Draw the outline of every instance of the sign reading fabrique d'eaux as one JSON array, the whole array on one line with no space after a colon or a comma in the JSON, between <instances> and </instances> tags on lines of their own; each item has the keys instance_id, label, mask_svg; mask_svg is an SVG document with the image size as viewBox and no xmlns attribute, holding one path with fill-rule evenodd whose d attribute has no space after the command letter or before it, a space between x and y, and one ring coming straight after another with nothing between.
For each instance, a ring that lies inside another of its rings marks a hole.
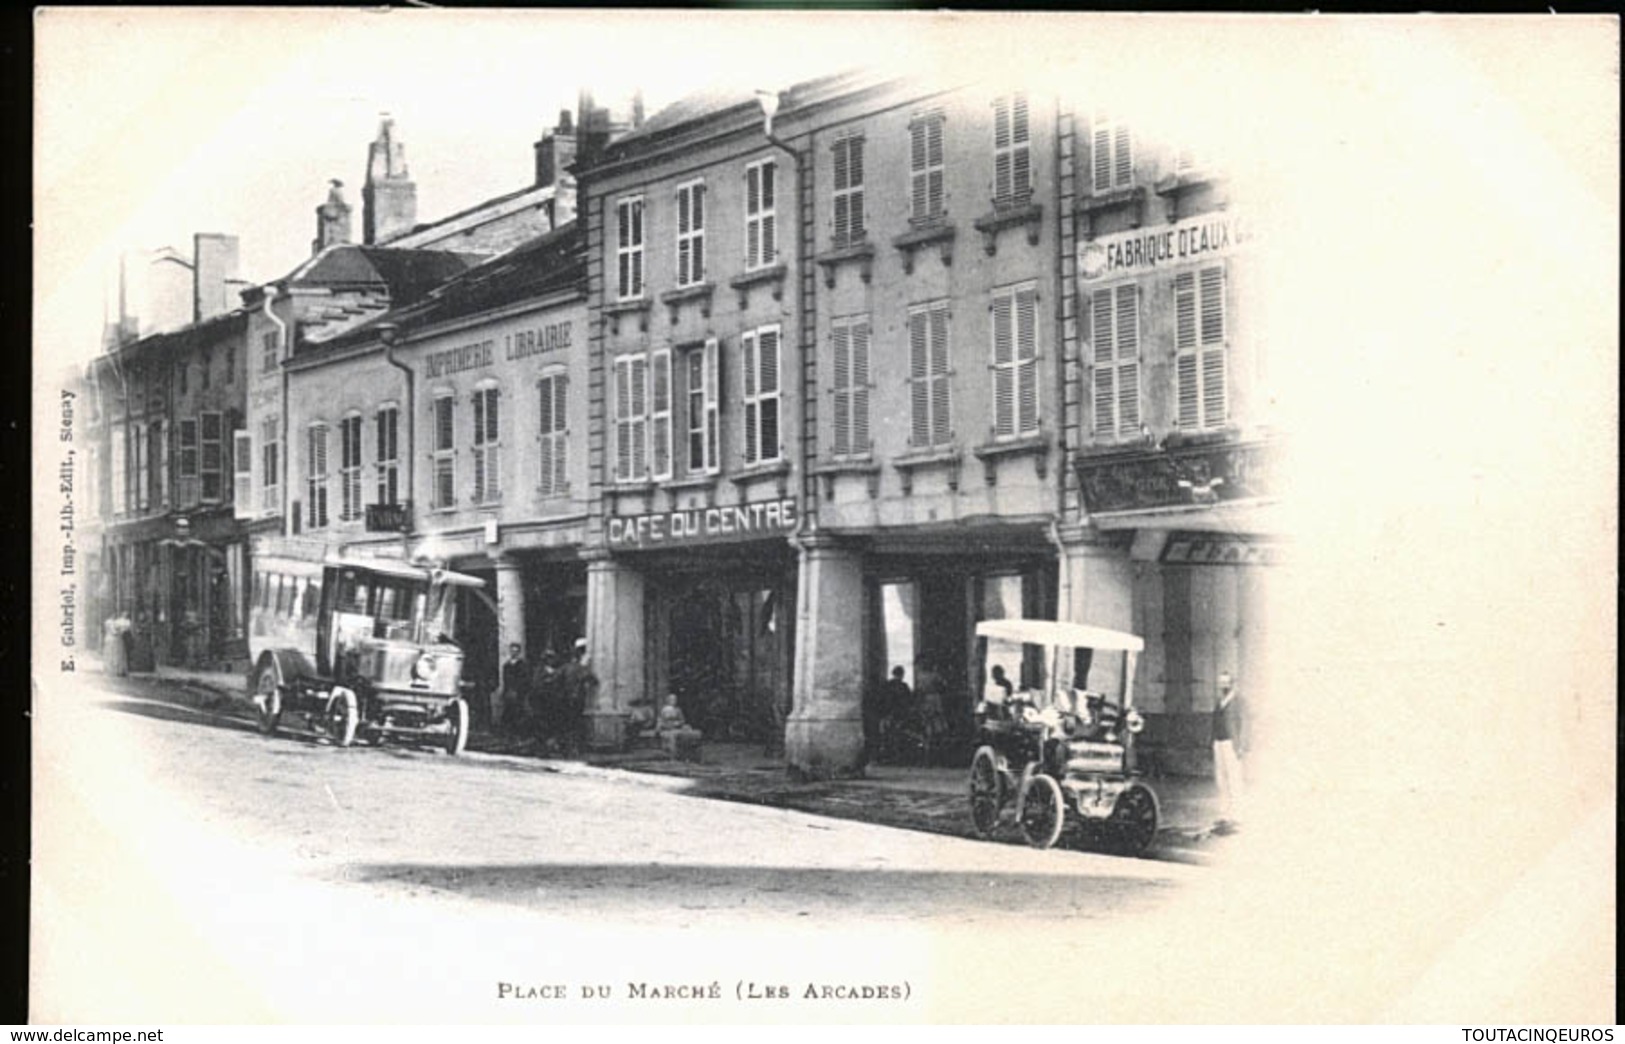
<instances>
[{"instance_id":1,"label":"sign reading fabrique d'eaux","mask_svg":"<svg viewBox=\"0 0 1625 1044\"><path fill-rule=\"evenodd\" d=\"M536 355L568 348L571 342L571 321L564 321L530 330L525 330L505 335L500 340L503 358L508 361L517 361ZM499 340L493 338L472 344L431 352L424 357L425 376L432 378L472 369L487 367L495 362Z\"/></svg>"},{"instance_id":2,"label":"sign reading fabrique d'eaux","mask_svg":"<svg viewBox=\"0 0 1625 1044\"><path fill-rule=\"evenodd\" d=\"M619 549L640 549L748 540L794 532L797 522L796 503L793 498L736 505L719 506L631 516L610 516L606 526L609 546Z\"/></svg>"},{"instance_id":3,"label":"sign reading fabrique d'eaux","mask_svg":"<svg viewBox=\"0 0 1625 1044\"><path fill-rule=\"evenodd\" d=\"M1081 279L1088 281L1140 275L1180 265L1220 258L1248 240L1248 230L1232 213L1222 212L1193 218L1171 225L1149 229L1143 228L1102 236L1079 245L1078 266Z\"/></svg>"}]
</instances>

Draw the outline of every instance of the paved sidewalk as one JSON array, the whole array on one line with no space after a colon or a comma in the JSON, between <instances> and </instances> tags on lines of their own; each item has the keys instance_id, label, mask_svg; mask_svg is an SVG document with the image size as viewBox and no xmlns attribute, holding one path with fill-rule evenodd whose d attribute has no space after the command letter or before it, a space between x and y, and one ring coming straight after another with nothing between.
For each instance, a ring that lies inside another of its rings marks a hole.
<instances>
[{"instance_id":1,"label":"paved sidewalk","mask_svg":"<svg viewBox=\"0 0 1625 1044\"><path fill-rule=\"evenodd\" d=\"M579 759L540 754L535 743L476 731L471 734L468 749L473 756L516 761L542 760L554 771L642 782L693 796L793 809L810 813L967 838L975 836L969 817L965 769L872 765L863 779L805 782L790 779L782 760L754 744L705 743L700 762L677 761L656 750L588 754ZM1216 794L1211 780L1171 777L1147 780L1159 799L1162 823L1151 857L1202 861L1226 840L1211 831L1216 818ZM196 699L199 707L247 719L254 715L245 677L232 673L199 671L162 666L148 676L173 683ZM1019 832L1009 823L998 834L1001 840L1019 842Z\"/></svg>"}]
</instances>

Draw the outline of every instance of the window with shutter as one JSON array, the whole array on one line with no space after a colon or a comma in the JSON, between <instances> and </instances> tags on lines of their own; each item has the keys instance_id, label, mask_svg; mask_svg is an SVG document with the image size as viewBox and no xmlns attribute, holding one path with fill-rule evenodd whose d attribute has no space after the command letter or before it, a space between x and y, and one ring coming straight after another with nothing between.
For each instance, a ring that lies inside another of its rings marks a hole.
<instances>
[{"instance_id":1,"label":"window with shutter","mask_svg":"<svg viewBox=\"0 0 1625 1044\"><path fill-rule=\"evenodd\" d=\"M378 410L375 416L376 503L383 505L393 505L399 503L398 472L398 426L399 412L396 406L387 406Z\"/></svg>"},{"instance_id":2,"label":"window with shutter","mask_svg":"<svg viewBox=\"0 0 1625 1044\"><path fill-rule=\"evenodd\" d=\"M617 481L636 481L648 477L649 364L646 355L621 356L616 362Z\"/></svg>"},{"instance_id":3,"label":"window with shutter","mask_svg":"<svg viewBox=\"0 0 1625 1044\"><path fill-rule=\"evenodd\" d=\"M492 503L501 499L500 463L500 389L493 387L477 389L473 397L474 410L473 457L474 485L473 498L476 503Z\"/></svg>"},{"instance_id":4,"label":"window with shutter","mask_svg":"<svg viewBox=\"0 0 1625 1044\"><path fill-rule=\"evenodd\" d=\"M992 303L993 432L995 439L1019 437L1035 434L1039 427L1038 379L1036 313L1036 287L1030 284L995 293Z\"/></svg>"},{"instance_id":5,"label":"window with shutter","mask_svg":"<svg viewBox=\"0 0 1625 1044\"><path fill-rule=\"evenodd\" d=\"M832 453L835 457L861 457L869 454L868 378L869 324L867 317L841 320L832 327L831 335L833 362L833 420Z\"/></svg>"},{"instance_id":6,"label":"window with shutter","mask_svg":"<svg viewBox=\"0 0 1625 1044\"><path fill-rule=\"evenodd\" d=\"M357 413L342 418L340 422L340 482L341 492L339 517L341 521L351 521L360 517L362 509L361 478L362 448L361 444L362 417Z\"/></svg>"},{"instance_id":7,"label":"window with shutter","mask_svg":"<svg viewBox=\"0 0 1625 1044\"><path fill-rule=\"evenodd\" d=\"M614 364L615 388L616 456L615 477L617 481L629 481L632 477L632 427L633 419L631 411L631 356L623 356L616 359Z\"/></svg>"},{"instance_id":8,"label":"window with shutter","mask_svg":"<svg viewBox=\"0 0 1625 1044\"><path fill-rule=\"evenodd\" d=\"M933 223L941 219L945 212L943 139L945 117L940 111L918 114L910 123L910 163L911 221L917 224Z\"/></svg>"},{"instance_id":9,"label":"window with shutter","mask_svg":"<svg viewBox=\"0 0 1625 1044\"><path fill-rule=\"evenodd\" d=\"M317 422L309 427L307 434L307 526L312 529L323 528L328 524L328 481L327 426Z\"/></svg>"},{"instance_id":10,"label":"window with shutter","mask_svg":"<svg viewBox=\"0 0 1625 1044\"><path fill-rule=\"evenodd\" d=\"M560 373L544 377L539 382L539 428L540 438L539 467L539 491L542 496L560 496L568 492L567 462L568 458L567 433L567 376Z\"/></svg>"},{"instance_id":11,"label":"window with shutter","mask_svg":"<svg viewBox=\"0 0 1625 1044\"><path fill-rule=\"evenodd\" d=\"M455 400L451 392L443 392L433 400L432 461L432 507L440 509L451 508L455 503Z\"/></svg>"},{"instance_id":12,"label":"window with shutter","mask_svg":"<svg viewBox=\"0 0 1625 1044\"><path fill-rule=\"evenodd\" d=\"M687 450L687 468L690 475L711 474L719 469L718 446L718 341L713 338L687 351L682 365L685 387Z\"/></svg>"},{"instance_id":13,"label":"window with shutter","mask_svg":"<svg viewBox=\"0 0 1625 1044\"><path fill-rule=\"evenodd\" d=\"M235 430L233 434L233 493L234 517L239 518L252 517L255 512L253 493L254 489L254 458L252 433L247 430Z\"/></svg>"},{"instance_id":14,"label":"window with shutter","mask_svg":"<svg viewBox=\"0 0 1625 1044\"><path fill-rule=\"evenodd\" d=\"M693 182L677 188L677 233L676 238L677 260L677 285L681 287L698 284L704 281L705 254L704 247L705 213L705 186L703 182Z\"/></svg>"},{"instance_id":15,"label":"window with shutter","mask_svg":"<svg viewBox=\"0 0 1625 1044\"><path fill-rule=\"evenodd\" d=\"M909 316L910 360L911 446L925 448L949 444L952 438L951 431L948 308L946 301L911 309Z\"/></svg>"},{"instance_id":16,"label":"window with shutter","mask_svg":"<svg viewBox=\"0 0 1625 1044\"><path fill-rule=\"evenodd\" d=\"M651 407L650 416L652 477L656 479L669 479L672 474L672 411L671 354L669 349L661 349L651 354Z\"/></svg>"},{"instance_id":17,"label":"window with shutter","mask_svg":"<svg viewBox=\"0 0 1625 1044\"><path fill-rule=\"evenodd\" d=\"M1012 206L1025 204L1031 197L1031 143L1028 98L1024 92L996 99L994 106L994 200L996 206Z\"/></svg>"},{"instance_id":18,"label":"window with shutter","mask_svg":"<svg viewBox=\"0 0 1625 1044\"><path fill-rule=\"evenodd\" d=\"M1220 265L1202 268L1199 272L1181 272L1174 280L1176 370L1178 423L1181 428L1200 429L1222 425L1227 417L1227 371L1224 288L1224 267Z\"/></svg>"},{"instance_id":19,"label":"window with shutter","mask_svg":"<svg viewBox=\"0 0 1625 1044\"><path fill-rule=\"evenodd\" d=\"M634 299L643 296L643 251L644 247L643 204L641 196L620 200L617 204L617 294L620 299Z\"/></svg>"},{"instance_id":20,"label":"window with shutter","mask_svg":"<svg viewBox=\"0 0 1625 1044\"><path fill-rule=\"evenodd\" d=\"M1116 287L1097 290L1090 296L1091 372L1093 384L1093 431L1097 436L1129 438L1138 435L1140 422L1138 287L1134 284L1124 284Z\"/></svg>"},{"instance_id":21,"label":"window with shutter","mask_svg":"<svg viewBox=\"0 0 1625 1044\"><path fill-rule=\"evenodd\" d=\"M279 364L279 338L275 331L263 333L261 338L262 360L262 374L268 375L275 372Z\"/></svg>"},{"instance_id":22,"label":"window with shutter","mask_svg":"<svg viewBox=\"0 0 1625 1044\"><path fill-rule=\"evenodd\" d=\"M780 382L780 330L776 324L748 332L741 338L744 370L744 422L745 432L744 461L748 465L777 461L781 456L779 426Z\"/></svg>"},{"instance_id":23,"label":"window with shutter","mask_svg":"<svg viewBox=\"0 0 1625 1044\"><path fill-rule=\"evenodd\" d=\"M746 267L750 270L775 264L777 257L776 216L776 162L770 159L756 162L746 167Z\"/></svg>"},{"instance_id":24,"label":"window with shutter","mask_svg":"<svg viewBox=\"0 0 1625 1044\"><path fill-rule=\"evenodd\" d=\"M1133 163L1131 134L1128 126L1113 119L1109 113L1097 111L1091 123L1092 181L1094 192L1099 193L1130 186L1133 182Z\"/></svg>"},{"instance_id":25,"label":"window with shutter","mask_svg":"<svg viewBox=\"0 0 1625 1044\"><path fill-rule=\"evenodd\" d=\"M200 462L199 471L202 501L210 503L219 502L223 491L223 434L222 415L217 412L204 412L199 416L200 438Z\"/></svg>"},{"instance_id":26,"label":"window with shutter","mask_svg":"<svg viewBox=\"0 0 1625 1044\"><path fill-rule=\"evenodd\" d=\"M150 451L150 435L147 424L137 421L133 430L134 465L133 472L133 494L132 499L138 512L144 512L150 509L150 478L149 473Z\"/></svg>"},{"instance_id":27,"label":"window with shutter","mask_svg":"<svg viewBox=\"0 0 1625 1044\"><path fill-rule=\"evenodd\" d=\"M262 420L261 437L261 502L260 507L262 512L275 512L280 510L280 446L279 423L275 418Z\"/></svg>"},{"instance_id":28,"label":"window with shutter","mask_svg":"<svg viewBox=\"0 0 1625 1044\"><path fill-rule=\"evenodd\" d=\"M866 236L864 217L864 137L851 135L838 139L833 146L833 247L841 248L862 242Z\"/></svg>"}]
</instances>

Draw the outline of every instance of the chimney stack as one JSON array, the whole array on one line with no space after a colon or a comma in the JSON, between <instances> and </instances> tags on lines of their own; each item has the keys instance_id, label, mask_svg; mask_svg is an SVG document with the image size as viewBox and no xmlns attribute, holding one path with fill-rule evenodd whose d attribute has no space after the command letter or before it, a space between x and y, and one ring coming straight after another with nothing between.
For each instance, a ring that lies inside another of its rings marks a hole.
<instances>
[{"instance_id":1,"label":"chimney stack","mask_svg":"<svg viewBox=\"0 0 1625 1044\"><path fill-rule=\"evenodd\" d=\"M343 198L343 182L338 179L331 179L328 199L316 209L318 221L317 234L312 247L313 254L318 254L330 246L350 243L350 206Z\"/></svg>"},{"instance_id":2,"label":"chimney stack","mask_svg":"<svg viewBox=\"0 0 1625 1044\"><path fill-rule=\"evenodd\" d=\"M574 160L577 153L577 144L570 111L561 109L557 126L543 135L535 144L535 187L541 188L555 185L566 170Z\"/></svg>"},{"instance_id":3,"label":"chimney stack","mask_svg":"<svg viewBox=\"0 0 1625 1044\"><path fill-rule=\"evenodd\" d=\"M194 234L194 276L193 321L203 321L231 311L235 305L234 297L230 291L231 285L237 281L239 246L237 237L223 234Z\"/></svg>"},{"instance_id":4,"label":"chimney stack","mask_svg":"<svg viewBox=\"0 0 1625 1044\"><path fill-rule=\"evenodd\" d=\"M416 225L416 207L415 184L410 178L404 155L404 145L396 140L393 121L388 113L383 113L377 137L370 145L366 178L363 188L363 242L368 245L380 244L409 231Z\"/></svg>"}]
</instances>

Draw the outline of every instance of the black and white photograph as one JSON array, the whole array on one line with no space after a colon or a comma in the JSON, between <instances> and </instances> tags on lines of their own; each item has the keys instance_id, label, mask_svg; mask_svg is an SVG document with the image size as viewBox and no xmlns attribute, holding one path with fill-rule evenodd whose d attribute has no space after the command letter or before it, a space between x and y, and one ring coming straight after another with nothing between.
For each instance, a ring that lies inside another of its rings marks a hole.
<instances>
[{"instance_id":1,"label":"black and white photograph","mask_svg":"<svg viewBox=\"0 0 1625 1044\"><path fill-rule=\"evenodd\" d=\"M63 1025L854 1023L1610 1025L1616 1017L1619 22L1614 18L563 9L41 8L35 12L30 1022Z\"/></svg>"}]
</instances>

